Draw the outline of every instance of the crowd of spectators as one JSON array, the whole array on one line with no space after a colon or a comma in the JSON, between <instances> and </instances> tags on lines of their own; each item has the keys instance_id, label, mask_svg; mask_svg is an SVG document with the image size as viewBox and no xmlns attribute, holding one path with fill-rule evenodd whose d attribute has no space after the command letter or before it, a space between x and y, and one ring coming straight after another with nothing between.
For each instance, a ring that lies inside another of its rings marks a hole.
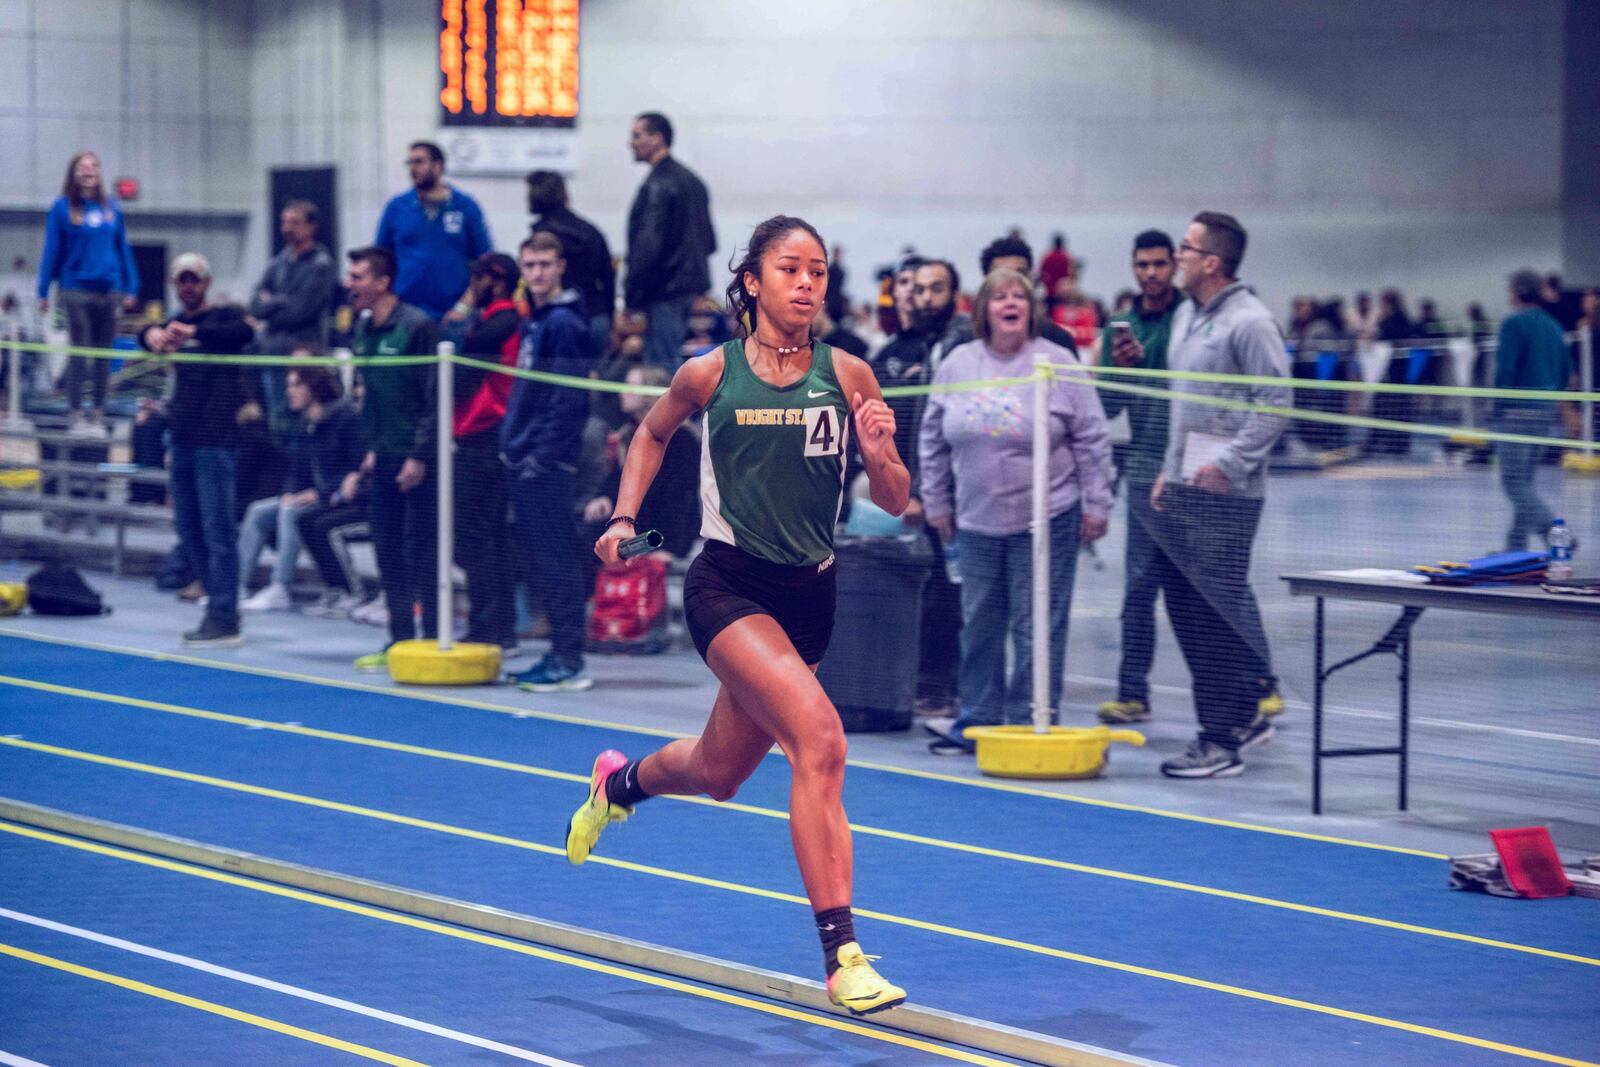
<instances>
[{"instance_id":1,"label":"crowd of spectators","mask_svg":"<svg viewBox=\"0 0 1600 1067\"><path fill-rule=\"evenodd\" d=\"M587 688L585 608L596 574L587 546L612 513L623 459L651 396L570 388L550 375L663 387L681 362L729 340L734 326L713 297L708 259L717 248L706 183L672 154L672 123L654 111L634 119L630 150L649 169L630 210L622 277L601 230L573 210L563 176L542 170L527 175L528 236L498 251L479 203L449 180L443 150L419 140L406 153L410 187L385 205L371 244L349 252L342 271L320 236L317 204L290 199L279 212L281 245L242 306L211 302L211 267L195 252L177 256L169 274L180 307L137 337L147 350L290 357L288 364L174 363L164 395L141 401L134 446L169 468L178 540L167 581L205 610L186 644L218 647L242 641L241 613L297 610L386 626L389 641L355 666L383 670L389 645L452 625L453 605L435 603L438 434L454 438L456 559L465 578L465 639L513 648L530 632L550 637L549 654L509 680L535 692ZM1148 720L1157 599L1163 596L1194 681L1200 733L1189 751L1163 768L1177 778L1239 774L1240 751L1266 739L1282 702L1247 572L1270 456L1288 420L1247 408L1253 403L1410 421L1418 414L1413 396L1290 389L1291 379L1443 384L1447 342L1469 342L1471 384L1559 390L1577 381L1560 334L1600 326L1600 293L1567 294L1558 278L1519 273L1511 282L1514 311L1498 328L1479 304L1451 323L1426 299L1414 318L1398 290L1295 301L1281 328L1240 277L1246 230L1232 216L1203 212L1177 241L1155 229L1131 238L1131 283L1108 307L1082 289L1083 267L1057 233L1040 259L1018 230L997 237L980 253L975 298L968 299L957 262L911 251L880 273L876 304L850 305L842 249L833 247L829 296L814 322L817 339L868 360L883 387L942 385L1027 375L1035 362L1189 370L1285 379L1282 388L1174 381L1171 392L1235 399L1234 408L1171 403L1159 378L1135 394L1065 375L1050 390L1049 704L1059 704L1076 558L1107 532L1115 489L1127 490L1126 583L1118 693L1099 710L1107 724ZM964 727L1027 718L1033 643L1029 533L1031 386L891 397L898 448L912 475L912 500L901 522L926 539L935 559L923 592L918 697L938 753L970 753ZM139 287L119 207L102 189L96 157L75 155L49 220L38 282L41 302L55 283L74 346L109 347L119 306ZM691 555L699 530L699 440L689 425L673 437L640 522L665 534L664 559ZM1503 450L1502 480L1515 512L1507 547L1521 546L1550 525L1534 482L1535 448ZM107 361L72 356L64 382L72 434L103 438ZM465 359L449 365L456 407L450 426L435 418L439 365L425 359L447 338ZM1554 432L1555 405L1505 405L1495 415L1519 433ZM1354 440L1346 426L1300 420L1296 434L1311 449L1340 450ZM325 355L337 339L364 363L354 376L294 358ZM1381 427L1364 432L1368 452L1405 452L1412 435ZM368 538L379 577L369 588L348 547ZM314 602L295 590L302 548L322 585ZM355 315L349 333L335 337L331 312L341 292ZM1106 422L1126 412L1127 431L1114 450Z\"/></svg>"}]
</instances>

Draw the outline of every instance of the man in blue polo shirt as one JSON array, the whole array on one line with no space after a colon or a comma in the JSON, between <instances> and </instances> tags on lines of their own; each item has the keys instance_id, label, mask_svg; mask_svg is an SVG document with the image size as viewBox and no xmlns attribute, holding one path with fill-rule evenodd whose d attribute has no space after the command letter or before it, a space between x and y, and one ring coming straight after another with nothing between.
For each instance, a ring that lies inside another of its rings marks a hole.
<instances>
[{"instance_id":1,"label":"man in blue polo shirt","mask_svg":"<svg viewBox=\"0 0 1600 1067\"><path fill-rule=\"evenodd\" d=\"M373 244L389 251L396 259L398 272L393 292L403 302L418 307L435 320L456 321L466 319L472 310L469 265L492 248L482 209L474 199L445 182L445 153L433 142L417 141L409 146L406 163L414 188L389 200L381 217Z\"/></svg>"}]
</instances>

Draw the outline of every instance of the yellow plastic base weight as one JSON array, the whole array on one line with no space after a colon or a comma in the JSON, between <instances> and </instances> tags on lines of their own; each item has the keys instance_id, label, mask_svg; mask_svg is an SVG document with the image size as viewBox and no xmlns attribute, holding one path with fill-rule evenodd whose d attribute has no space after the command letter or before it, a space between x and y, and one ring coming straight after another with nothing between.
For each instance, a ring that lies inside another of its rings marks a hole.
<instances>
[{"instance_id":1,"label":"yellow plastic base weight","mask_svg":"<svg viewBox=\"0 0 1600 1067\"><path fill-rule=\"evenodd\" d=\"M1106 766L1108 746L1115 740L1143 747L1146 738L1138 731L1100 726L1089 728L1051 727L1047 733L1037 733L1030 725L969 727L965 732L965 737L976 742L976 759L979 772L996 777L1035 779L1080 779L1098 777Z\"/></svg>"},{"instance_id":2,"label":"yellow plastic base weight","mask_svg":"<svg viewBox=\"0 0 1600 1067\"><path fill-rule=\"evenodd\" d=\"M1569 451L1562 456L1562 467L1567 471L1573 473L1600 475L1600 454L1589 452Z\"/></svg>"},{"instance_id":3,"label":"yellow plastic base weight","mask_svg":"<svg viewBox=\"0 0 1600 1067\"><path fill-rule=\"evenodd\" d=\"M502 650L497 645L481 643L457 643L447 650L440 649L436 640L398 641L387 650L387 666L391 677L396 683L420 685L471 685L488 684L499 680Z\"/></svg>"}]
</instances>

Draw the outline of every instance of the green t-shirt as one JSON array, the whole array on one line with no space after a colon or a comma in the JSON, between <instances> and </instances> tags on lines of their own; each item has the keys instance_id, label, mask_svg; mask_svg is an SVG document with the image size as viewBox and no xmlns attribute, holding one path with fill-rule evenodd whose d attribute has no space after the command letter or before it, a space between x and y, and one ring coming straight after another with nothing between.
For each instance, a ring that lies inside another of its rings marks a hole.
<instances>
[{"instance_id":1,"label":"green t-shirt","mask_svg":"<svg viewBox=\"0 0 1600 1067\"><path fill-rule=\"evenodd\" d=\"M722 378L705 410L702 438L702 537L727 543L764 560L790 566L819 565L833 557L833 531L840 511L850 411L834 372L832 347L816 341L809 371L793 384L778 388L760 379L749 366L740 340L723 345L724 367Z\"/></svg>"},{"instance_id":2,"label":"green t-shirt","mask_svg":"<svg viewBox=\"0 0 1600 1067\"><path fill-rule=\"evenodd\" d=\"M1164 397L1152 397L1102 387L1100 394L1106 417L1113 418L1122 410L1128 410L1131 433L1125 464L1125 474L1130 483L1140 485L1153 484L1162 467L1168 442L1168 420L1171 403ZM1147 317L1136 304L1133 313L1117 316L1112 320L1127 322L1145 351L1145 358L1139 367L1162 370L1167 368L1166 357L1173 317L1185 297L1176 295L1165 311ZM1167 379L1126 376L1107 376L1106 380L1165 390ZM1116 366L1112 356L1112 332L1108 326L1102 337L1100 365Z\"/></svg>"}]
</instances>

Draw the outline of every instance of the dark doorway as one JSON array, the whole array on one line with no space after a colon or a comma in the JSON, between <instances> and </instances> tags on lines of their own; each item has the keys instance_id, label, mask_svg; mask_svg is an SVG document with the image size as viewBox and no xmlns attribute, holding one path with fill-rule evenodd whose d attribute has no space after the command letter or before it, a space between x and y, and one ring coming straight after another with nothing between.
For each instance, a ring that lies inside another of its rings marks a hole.
<instances>
[{"instance_id":1,"label":"dark doorway","mask_svg":"<svg viewBox=\"0 0 1600 1067\"><path fill-rule=\"evenodd\" d=\"M277 225L283 204L292 199L305 199L316 205L319 212L318 241L329 249L337 263L340 259L339 224L336 185L336 167L315 167L301 168L271 168L269 214L272 230L272 249L274 254L281 250L283 242Z\"/></svg>"},{"instance_id":2,"label":"dark doorway","mask_svg":"<svg viewBox=\"0 0 1600 1067\"><path fill-rule=\"evenodd\" d=\"M167 299L166 289L167 279L168 250L165 244L153 244L132 242L131 249L140 280L138 298L141 306L147 306L153 302L164 307Z\"/></svg>"}]
</instances>

